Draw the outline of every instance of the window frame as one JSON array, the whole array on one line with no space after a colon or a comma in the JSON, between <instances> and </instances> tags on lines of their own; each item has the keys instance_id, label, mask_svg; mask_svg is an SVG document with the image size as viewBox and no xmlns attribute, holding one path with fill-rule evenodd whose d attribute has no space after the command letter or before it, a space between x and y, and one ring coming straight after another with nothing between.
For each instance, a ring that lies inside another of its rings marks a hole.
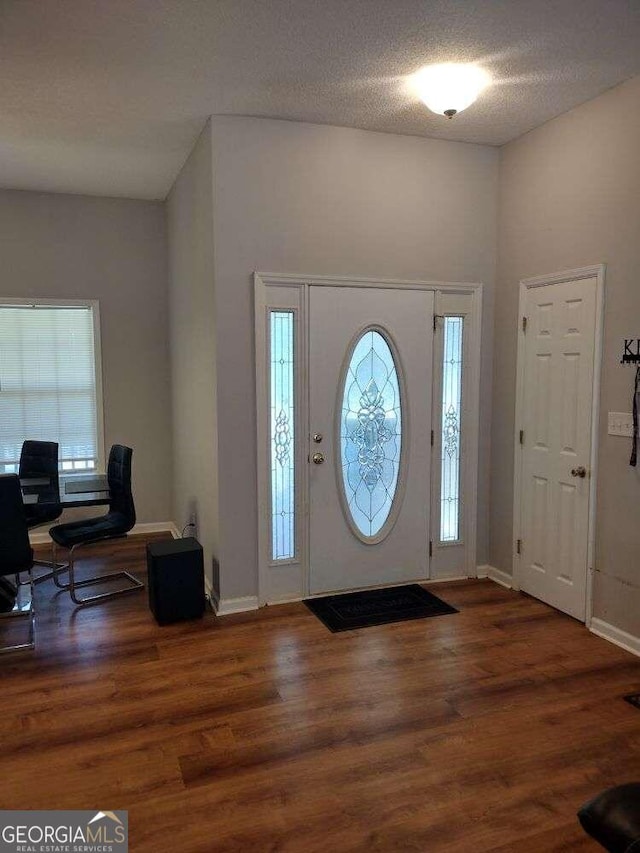
<instances>
[{"instance_id":1,"label":"window frame","mask_svg":"<svg viewBox=\"0 0 640 853\"><path fill-rule=\"evenodd\" d=\"M267 327L266 334L266 363L269 374L267 395L270 416L269 431L269 457L270 461L269 472L270 481L269 500L269 535L270 565L296 564L300 557L299 543L300 511L300 462L298 449L299 441L298 433L299 423L299 382L298 371L299 367L298 338L299 310L295 307L276 307L270 306L266 312ZM292 474L291 481L293 494L292 511L292 544L291 553L283 556L275 555L275 541L273 536L275 507L274 502L274 483L273 446L275 438L274 425L271 419L273 404L273 365L272 358L273 336L273 321L276 314L287 314L291 316L291 349L292 361L291 376L292 408L293 412L292 427L293 439L291 443Z\"/></svg>"},{"instance_id":2,"label":"window frame","mask_svg":"<svg viewBox=\"0 0 640 853\"><path fill-rule=\"evenodd\" d=\"M434 580L484 576L485 568L477 565L477 523L480 507L478 480L481 469L480 452L480 390L482 310L482 288L471 292L462 286L450 288L439 286L436 292L434 320L434 350L433 419L434 442L432 449L432 494L430 578ZM441 396L444 349L444 328L443 317L464 317L463 344L462 405L460 422L461 438L461 475L459 496L462 513L459 530L460 541L440 541L440 488L441 424L437 416L442 401Z\"/></svg>"},{"instance_id":3,"label":"window frame","mask_svg":"<svg viewBox=\"0 0 640 853\"><path fill-rule=\"evenodd\" d=\"M37 307L72 308L77 307L90 309L92 313L93 329L94 367L96 398L96 446L97 454L95 470L60 470L60 476L91 474L105 474L105 453L102 357L100 310L99 300L93 299L86 299L6 297L0 295L0 308L22 306L37 308Z\"/></svg>"},{"instance_id":4,"label":"window frame","mask_svg":"<svg viewBox=\"0 0 640 853\"><path fill-rule=\"evenodd\" d=\"M436 445L439 452L434 455L434 461L437 466L436 480L438 487L436 499L434 503L434 516L437 522L432 534L432 540L439 547L453 547L465 544L465 517L466 511L464 481L466 454L466 439L467 425L466 398L467 370L468 366L466 340L467 334L467 314L462 311L446 311L441 315L437 315L442 321L441 335L434 342L436 349L434 364L436 365L437 380L434 384L434 397L436 392L439 398L435 400L434 413L434 424L437 431L437 440ZM458 429L457 494L457 537L448 539L443 538L443 511L442 504L444 463L443 452L444 424L445 419L444 406L445 365L446 345L446 324L449 319L461 320L460 340L460 359Z\"/></svg>"}]
</instances>

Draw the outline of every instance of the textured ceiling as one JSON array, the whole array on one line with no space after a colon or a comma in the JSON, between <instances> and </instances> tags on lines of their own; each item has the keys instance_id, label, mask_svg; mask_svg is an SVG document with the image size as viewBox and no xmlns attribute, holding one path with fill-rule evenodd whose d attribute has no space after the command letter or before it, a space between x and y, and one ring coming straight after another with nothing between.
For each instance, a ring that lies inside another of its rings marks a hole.
<instances>
[{"instance_id":1,"label":"textured ceiling","mask_svg":"<svg viewBox=\"0 0 640 853\"><path fill-rule=\"evenodd\" d=\"M0 187L163 199L209 114L232 114L274 117L496 145L503 144L640 71L640 0L54 0L0 0ZM473 106L450 121L432 114L409 93L402 79L426 63L475 60L489 69L496 83Z\"/></svg>"}]
</instances>

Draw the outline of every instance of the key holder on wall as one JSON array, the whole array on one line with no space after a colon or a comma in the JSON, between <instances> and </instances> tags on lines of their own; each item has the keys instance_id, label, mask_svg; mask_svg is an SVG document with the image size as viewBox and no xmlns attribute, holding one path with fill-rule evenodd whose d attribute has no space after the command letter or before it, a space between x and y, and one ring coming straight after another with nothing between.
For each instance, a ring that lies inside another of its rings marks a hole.
<instances>
[{"instance_id":1,"label":"key holder on wall","mask_svg":"<svg viewBox=\"0 0 640 853\"><path fill-rule=\"evenodd\" d=\"M630 339L625 338L622 357L620 361L621 364L627 364L636 366L632 404L633 418L633 425L632 448L629 464L633 467L637 466L639 431L640 433L638 398L640 391L640 338Z\"/></svg>"},{"instance_id":2,"label":"key holder on wall","mask_svg":"<svg viewBox=\"0 0 640 853\"><path fill-rule=\"evenodd\" d=\"M636 467L637 465L637 452L639 432L638 403L638 395L640 391L640 365L636 370L633 398L633 426L632 449L629 466Z\"/></svg>"},{"instance_id":3,"label":"key holder on wall","mask_svg":"<svg viewBox=\"0 0 640 853\"><path fill-rule=\"evenodd\" d=\"M640 338L634 339L624 339L624 344L622 357L619 363L623 364L640 365Z\"/></svg>"}]
</instances>

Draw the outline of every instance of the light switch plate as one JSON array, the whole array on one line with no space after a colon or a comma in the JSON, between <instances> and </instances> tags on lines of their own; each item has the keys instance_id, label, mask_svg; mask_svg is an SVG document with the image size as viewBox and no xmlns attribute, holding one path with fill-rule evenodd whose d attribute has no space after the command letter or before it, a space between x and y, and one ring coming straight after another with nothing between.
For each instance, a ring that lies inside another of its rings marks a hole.
<instances>
[{"instance_id":1,"label":"light switch plate","mask_svg":"<svg viewBox=\"0 0 640 853\"><path fill-rule=\"evenodd\" d=\"M608 434L618 436L633 437L633 413L608 412Z\"/></svg>"}]
</instances>

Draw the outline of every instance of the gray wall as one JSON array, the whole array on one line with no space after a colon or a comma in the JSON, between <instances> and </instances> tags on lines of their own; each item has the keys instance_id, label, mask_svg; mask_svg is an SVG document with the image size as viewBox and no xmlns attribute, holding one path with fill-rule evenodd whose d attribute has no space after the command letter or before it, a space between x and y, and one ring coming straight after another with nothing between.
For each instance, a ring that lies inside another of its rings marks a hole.
<instances>
[{"instance_id":1,"label":"gray wall","mask_svg":"<svg viewBox=\"0 0 640 853\"><path fill-rule=\"evenodd\" d=\"M218 489L217 476L218 454L217 444L215 304L214 298L212 169L210 127L208 123L177 179L167 200L167 225L169 249L169 281L171 373L173 393L173 518L180 529L188 522L192 513L196 513L199 537L205 551L206 565L210 574L214 556L218 551ZM215 589L219 584L214 576Z\"/></svg>"},{"instance_id":2,"label":"gray wall","mask_svg":"<svg viewBox=\"0 0 640 853\"><path fill-rule=\"evenodd\" d=\"M169 373L168 369L165 225L163 203L17 191L0 191L0 295L6 297L98 299L100 304L106 452L112 443L124 443L134 447L134 489L139 522L153 522L170 520L169 479L167 473L171 457Z\"/></svg>"},{"instance_id":3,"label":"gray wall","mask_svg":"<svg viewBox=\"0 0 640 853\"><path fill-rule=\"evenodd\" d=\"M599 464L596 533L596 572L594 584L594 615L633 634L640 635L640 469L629 468L630 441L606 435L607 411L631 411L633 369L619 365L623 338L640 336L640 78L635 78L508 144L501 152L498 283L496 293L492 455L490 564L510 573L513 529L513 450L518 292L518 281L525 277L603 262L607 263L604 352L600 420L598 428Z\"/></svg>"},{"instance_id":4,"label":"gray wall","mask_svg":"<svg viewBox=\"0 0 640 853\"><path fill-rule=\"evenodd\" d=\"M219 443L220 537L221 592L224 599L257 594L257 536L254 348L252 272L261 271L451 280L481 280L487 283L484 332L479 537L479 562L485 562L487 554L492 293L496 240L498 151L487 147L274 120L228 117L212 118L214 161L214 231L217 316Z\"/></svg>"}]
</instances>

